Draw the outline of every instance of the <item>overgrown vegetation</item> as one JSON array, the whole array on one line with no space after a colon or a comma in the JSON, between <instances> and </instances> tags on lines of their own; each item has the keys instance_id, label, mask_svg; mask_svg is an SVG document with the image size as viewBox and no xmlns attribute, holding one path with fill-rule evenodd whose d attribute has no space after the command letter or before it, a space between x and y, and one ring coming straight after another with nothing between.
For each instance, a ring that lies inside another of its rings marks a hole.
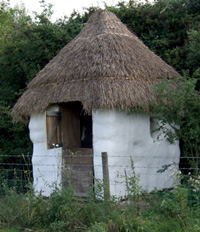
<instances>
[{"instance_id":1,"label":"overgrown vegetation","mask_svg":"<svg viewBox=\"0 0 200 232\"><path fill-rule=\"evenodd\" d=\"M167 139L170 143L174 143L174 141L179 139L181 143L182 156L183 164L180 168L184 168L186 173L191 172L197 176L198 176L200 168L200 116L200 95L196 88L197 79L191 78L185 75L185 78L177 79L177 81L164 80L155 86L156 99L152 107L153 117L159 121L158 129L165 133L165 139Z\"/></svg>"},{"instance_id":2,"label":"overgrown vegetation","mask_svg":"<svg viewBox=\"0 0 200 232\"><path fill-rule=\"evenodd\" d=\"M0 197L0 230L3 231L3 228L14 228L19 231L68 232L78 231L97 232L128 232L140 231L147 232L153 231L196 232L200 230L200 221L199 217L200 209L199 205L200 181L200 177L191 176L183 186L180 181L185 178L176 168L173 176L177 180L173 191L166 190L162 192L156 190L150 193L143 192L135 194L135 192L129 192L129 200L121 201L115 197L108 201L103 201L103 185L98 183L98 188L95 187L97 199L94 195L92 190L89 199L82 199L74 197L73 187L69 186L62 191L54 191L51 196L47 198L40 196L35 196L33 190L30 189L26 194L21 194L12 188L7 188L4 184L5 195ZM131 178L129 184L129 188L134 189L139 189L138 183L133 183Z\"/></svg>"},{"instance_id":3,"label":"overgrown vegetation","mask_svg":"<svg viewBox=\"0 0 200 232\"><path fill-rule=\"evenodd\" d=\"M175 131L166 130L166 136L171 143L177 136L181 139L182 155L187 161L187 168L191 170L191 175L178 175L177 187L172 191L155 192L134 195L136 191L135 179L130 179L131 186L129 192L130 203L120 202L113 198L109 203L95 199L93 195L85 201L76 198L73 194L73 189L69 187L61 192L55 191L49 199L41 196L35 196L31 189L24 194L19 193L18 188L10 188L2 181L6 176L0 176L1 189L0 208L0 231L86 231L90 232L107 231L192 231L200 231L199 208L200 183L199 176L200 160L199 162L200 146L199 142L200 134L200 107L199 103L200 75L200 0L156 0L152 3L140 3L130 0L128 4L121 1L118 6L112 7L107 6L108 10L112 11L152 50L181 73L186 76L184 80L178 80L176 86L169 81L165 81L156 86L157 101L153 108L154 115L161 123L161 127L166 128L164 124L169 123ZM43 12L31 18L23 8L11 8L8 1L0 1L0 144L0 163L24 163L24 154L31 154L32 146L29 138L27 125L20 123L13 123L10 113L12 108L16 101L23 92L27 84L58 52L64 45L68 43L79 33L90 16L97 8L93 7L88 9L82 16L75 11L70 17L53 22L49 21L54 8L42 1ZM14 176L8 176L11 180ZM14 168L6 166L5 168Z\"/></svg>"},{"instance_id":4,"label":"overgrown vegetation","mask_svg":"<svg viewBox=\"0 0 200 232\"><path fill-rule=\"evenodd\" d=\"M10 112L16 101L23 92L28 82L46 65L49 60L57 54L60 49L78 34L92 13L99 8L91 7L85 13L81 15L75 12L68 18L61 19L51 23L50 18L53 13L53 7L41 0L41 6L44 11L40 14L35 13L35 16L31 18L23 8L10 8L8 0L1 0L0 3L0 135L0 162L6 160L15 161L15 158L3 157L3 155L19 155L31 153L32 147L29 139L27 125L19 123L13 124ZM151 49L161 56L164 60L175 68L182 74L187 69L191 77L195 78L199 78L200 74L199 68L200 52L199 40L200 36L200 19L199 15L200 7L200 0L157 0L153 3L146 2L140 3L131 0L128 4L122 1L115 7L111 7L107 6L108 10L112 11Z\"/></svg>"}]
</instances>

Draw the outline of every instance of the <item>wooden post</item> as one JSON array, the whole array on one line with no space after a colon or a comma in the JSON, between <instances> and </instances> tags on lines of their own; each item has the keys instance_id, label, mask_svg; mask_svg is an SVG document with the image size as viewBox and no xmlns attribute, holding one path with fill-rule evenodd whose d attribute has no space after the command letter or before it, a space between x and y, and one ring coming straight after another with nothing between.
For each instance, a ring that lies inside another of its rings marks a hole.
<instances>
[{"instance_id":1,"label":"wooden post","mask_svg":"<svg viewBox=\"0 0 200 232\"><path fill-rule=\"evenodd\" d=\"M104 192L104 200L110 200L110 187L109 176L108 161L108 157L107 152L102 152L102 162L103 176Z\"/></svg>"}]
</instances>

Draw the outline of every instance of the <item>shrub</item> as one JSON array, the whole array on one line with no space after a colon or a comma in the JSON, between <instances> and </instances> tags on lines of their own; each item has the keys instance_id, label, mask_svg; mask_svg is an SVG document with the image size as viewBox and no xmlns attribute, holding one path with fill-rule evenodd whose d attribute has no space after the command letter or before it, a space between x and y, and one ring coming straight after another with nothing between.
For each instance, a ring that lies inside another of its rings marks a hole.
<instances>
[{"instance_id":1,"label":"shrub","mask_svg":"<svg viewBox=\"0 0 200 232\"><path fill-rule=\"evenodd\" d=\"M160 121L160 128L164 133L167 140L172 144L176 139L180 139L182 146L182 150L181 152L183 157L186 157L194 174L198 176L200 165L199 158L200 160L200 146L199 142L200 134L200 97L199 92L195 89L196 87L197 79L188 78L186 75L183 79L178 79L175 81L168 80L164 80L155 86L155 90L156 100L152 105L152 109L153 115L156 119ZM165 126L169 124L171 128Z\"/></svg>"}]
</instances>

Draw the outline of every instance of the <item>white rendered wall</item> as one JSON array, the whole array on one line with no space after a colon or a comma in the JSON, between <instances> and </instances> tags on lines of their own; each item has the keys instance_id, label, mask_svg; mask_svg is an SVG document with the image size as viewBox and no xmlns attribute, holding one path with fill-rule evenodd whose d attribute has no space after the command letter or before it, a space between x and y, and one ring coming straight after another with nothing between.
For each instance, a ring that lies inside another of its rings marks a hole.
<instances>
[{"instance_id":1,"label":"white rendered wall","mask_svg":"<svg viewBox=\"0 0 200 232\"><path fill-rule=\"evenodd\" d=\"M110 181L110 189L111 195L119 196L123 196L127 194L125 183L125 168L127 175L131 176L133 172L131 166L131 156L134 162L135 172L139 175L140 181L140 186L145 190L150 191L156 188L158 189L169 188L173 186L173 179L169 177L170 173L170 169L162 173L156 173L164 165L175 163L177 168L179 163L180 153L178 141L171 146L166 140L156 141L154 137L152 137L150 130L150 117L146 114L127 114L124 112L99 110L93 112L93 138L94 160L94 168L95 178L102 180L102 165L101 152L108 152L108 157Z\"/></svg>"},{"instance_id":2,"label":"white rendered wall","mask_svg":"<svg viewBox=\"0 0 200 232\"><path fill-rule=\"evenodd\" d=\"M61 173L62 155L61 157L62 152L62 148L48 149L47 150L46 129L45 113L32 114L29 124L30 136L33 146L33 150L32 161L33 169L34 189L36 194L41 194L45 196L49 196L55 187L60 188L61 186ZM60 109L57 107L52 107L47 110L50 111L57 111Z\"/></svg>"}]
</instances>

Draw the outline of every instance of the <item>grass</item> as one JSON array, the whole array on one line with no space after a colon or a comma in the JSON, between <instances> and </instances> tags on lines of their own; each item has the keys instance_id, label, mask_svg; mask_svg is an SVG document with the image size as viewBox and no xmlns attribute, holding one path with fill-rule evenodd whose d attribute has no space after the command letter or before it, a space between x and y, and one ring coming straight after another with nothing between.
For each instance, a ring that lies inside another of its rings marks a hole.
<instances>
[{"instance_id":1,"label":"grass","mask_svg":"<svg viewBox=\"0 0 200 232\"><path fill-rule=\"evenodd\" d=\"M5 194L0 197L0 232L30 232L34 231L41 232L85 232L161 232L200 232L200 218L199 191L191 191L191 184L189 190L188 186L179 184L175 187L173 191L166 190L161 192L157 191L150 193L140 193L132 191L127 200L121 201L115 197L108 201L98 200L101 198L95 199L93 194L86 200L81 199L74 196L73 188L70 186L62 191L55 191L48 199L41 196L35 196L32 190L24 194L19 193L13 188L7 188L3 190ZM101 189L98 194L102 193Z\"/></svg>"},{"instance_id":2,"label":"grass","mask_svg":"<svg viewBox=\"0 0 200 232\"><path fill-rule=\"evenodd\" d=\"M6 229L0 228L0 231L3 232L21 232L19 230L10 228L11 229L7 228L8 229L4 228Z\"/></svg>"}]
</instances>

